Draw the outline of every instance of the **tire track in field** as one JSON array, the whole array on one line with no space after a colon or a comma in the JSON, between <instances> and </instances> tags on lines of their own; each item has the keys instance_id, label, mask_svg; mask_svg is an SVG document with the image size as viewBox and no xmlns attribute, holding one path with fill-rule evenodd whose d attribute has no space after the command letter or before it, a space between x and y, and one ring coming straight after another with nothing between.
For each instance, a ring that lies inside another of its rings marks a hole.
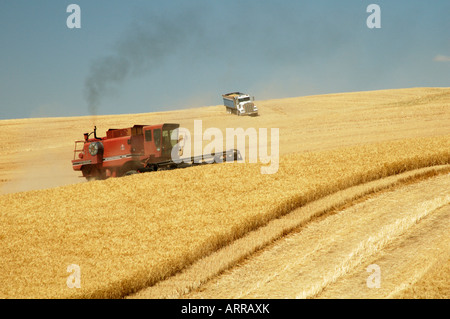
<instances>
[{"instance_id":1,"label":"tire track in field","mask_svg":"<svg viewBox=\"0 0 450 319\"><path fill-rule=\"evenodd\" d=\"M326 288L317 298L339 298L344 291L347 298L397 298L404 290L417 286L425 275L433 268L440 267L449 261L450 255L450 250L448 230L450 229L450 204L436 210L415 225L403 236L394 240L384 249L357 267L351 272ZM446 285L438 276L434 278L428 278L428 290L440 298L449 298L450 290L445 291L440 288ZM367 287L367 280L370 275L367 271L368 265L377 265L380 270L380 286L375 289ZM427 298L427 295L420 291L414 296L408 298Z\"/></svg>"},{"instance_id":2,"label":"tire track in field","mask_svg":"<svg viewBox=\"0 0 450 319\"><path fill-rule=\"evenodd\" d=\"M450 203L450 173L386 192L343 210L324 219L312 222L298 232L288 235L269 248L262 251L215 278L195 291L183 296L185 298L310 298L325 297L354 298L387 297L398 288L408 284L409 276L402 280L404 268L394 267L396 258L402 257L402 263L414 265L410 272L420 275L430 266L425 263L414 263L416 252L421 250L423 259L434 260L437 253L446 254L449 241L445 226L448 219L448 209L440 209ZM374 261L382 264L383 286L388 288L380 290L368 289L366 279L370 274L364 268ZM436 231L428 226L429 231L428 236L419 237L412 235L433 222L433 217L444 226ZM409 248L401 245L402 241L407 240L409 233L419 242ZM436 250L429 250L428 244L431 240L440 247ZM392 263L382 263L382 258L389 259ZM392 249L396 245L403 248L399 250ZM327 293L327 288L333 288L331 293Z\"/></svg>"},{"instance_id":3,"label":"tire track in field","mask_svg":"<svg viewBox=\"0 0 450 319\"><path fill-rule=\"evenodd\" d=\"M350 188L325 197L302 207L281 218L272 221L267 225L253 232L212 254L203 258L178 274L126 298L180 298L193 296L195 289L197 293L205 289L213 282L231 270L241 267L241 265L235 266L246 258L250 260L275 247L275 251L279 242L289 239L290 235L286 235L314 221L327 220L329 216L335 215L337 207L351 207L361 200L365 195L368 202L373 201L372 197L368 201L366 196L379 195L380 191L386 192L386 190L417 181L419 179L424 179L449 172L449 165L431 167L404 173ZM276 280L278 273L288 270L290 266L286 264L274 267L272 273L267 273L263 279L256 281L255 287L264 286L264 281ZM245 291L241 290L238 292L232 291L224 298L234 298L245 297ZM205 293L199 297L214 298L214 294L209 295ZM308 252L299 257L308 260ZM316 245L314 250L320 251L320 246ZM276 239L282 239L272 244ZM315 253L313 248L310 254Z\"/></svg>"}]
</instances>

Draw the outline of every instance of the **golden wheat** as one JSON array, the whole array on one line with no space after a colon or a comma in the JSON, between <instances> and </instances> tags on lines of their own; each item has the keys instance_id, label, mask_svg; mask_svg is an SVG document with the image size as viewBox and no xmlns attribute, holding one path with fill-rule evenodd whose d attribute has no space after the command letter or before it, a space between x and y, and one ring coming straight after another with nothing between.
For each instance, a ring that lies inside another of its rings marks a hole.
<instances>
[{"instance_id":1,"label":"golden wheat","mask_svg":"<svg viewBox=\"0 0 450 319\"><path fill-rule=\"evenodd\" d=\"M450 281L448 280L450 272L450 259L447 254L447 258L444 258L435 262L428 270L418 281L393 295L392 298L403 299L448 299L450 295Z\"/></svg>"},{"instance_id":2,"label":"golden wheat","mask_svg":"<svg viewBox=\"0 0 450 319\"><path fill-rule=\"evenodd\" d=\"M325 151L286 155L281 158L279 172L272 175L261 175L259 164L226 163L186 169L143 174L117 179L72 185L50 189L11 194L0 196L1 217L0 282L0 296L4 298L113 298L120 297L157 282L250 231L311 201L351 186L413 169L450 162L450 137L444 136L380 143ZM71 263L81 267L81 289L69 289L65 283L69 274L65 271Z\"/></svg>"},{"instance_id":3,"label":"golden wheat","mask_svg":"<svg viewBox=\"0 0 450 319\"><path fill-rule=\"evenodd\" d=\"M314 285L307 290L302 291L296 298L313 298L320 294L327 286L333 283L359 265L366 259L377 252L381 251L385 246L392 242L394 238L398 237L405 232L415 224L438 208L450 203L450 194L422 203L416 210L405 217L397 220L392 224L386 225L376 234L363 241L338 265L333 273L326 276L325 274L323 281Z\"/></svg>"},{"instance_id":4,"label":"golden wheat","mask_svg":"<svg viewBox=\"0 0 450 319\"><path fill-rule=\"evenodd\" d=\"M408 183L365 199L336 212L327 213L326 218L316 218L299 229L287 235L214 277L191 293L180 295L184 298L293 298L302 292L313 292L304 296L323 298L385 298L415 278L426 270L427 264L443 253L448 253L448 219L450 210L440 209L431 212L417 224L409 222L409 218L422 214L420 207L425 202L440 205L436 200L448 198L448 187L450 183L450 174L442 175L428 178L417 183ZM381 289L371 289L366 286L367 274L366 267L370 264L380 265L382 272ZM309 204L289 214L296 215L299 220L304 216L298 213L307 213ZM144 291L154 291L153 298L158 296L157 290L165 285L158 284ZM313 207L323 199L311 203ZM312 288L319 288L317 296ZM183 276L174 276L175 281ZM441 291L442 297L448 293ZM439 288L438 282L433 289ZM252 233L261 233L259 229Z\"/></svg>"},{"instance_id":5,"label":"golden wheat","mask_svg":"<svg viewBox=\"0 0 450 319\"><path fill-rule=\"evenodd\" d=\"M80 182L78 175L71 168L70 161L73 157L74 140L83 138L83 133L92 131L94 125L97 125L99 135L104 136L107 129L133 126L139 124L177 123L193 132L194 120L203 119L203 129L213 127L218 128L225 134L226 128L280 128L280 155L309 151L318 151L340 147L385 141L420 137L441 136L449 134L450 118L450 88L413 88L405 89L359 92L257 101L260 108L261 117L239 117L226 114L222 105L155 113L110 115L91 117L44 118L9 120L0 121L2 154L0 158L0 193L5 193L53 187Z\"/></svg>"},{"instance_id":6,"label":"golden wheat","mask_svg":"<svg viewBox=\"0 0 450 319\"><path fill-rule=\"evenodd\" d=\"M259 175L260 165L225 164L168 172L160 172L92 183L0 196L0 298L14 298L121 297L164 278L255 228L308 202L353 185L416 168L449 163L449 124L450 88L421 88L336 94L258 102L262 115L257 118L224 117L222 106L161 113L106 116L95 117L95 124L105 130L110 127L124 127L136 124L152 124L170 121L191 129L193 119L202 119L207 127L280 127L280 154L313 151L308 153L287 155L281 158L279 173L272 175ZM82 137L81 133L92 129L92 117L9 120L0 122L2 137L2 156L0 160L0 184L5 192L51 187L79 181L68 162L73 155L73 140ZM66 270L71 263L81 266L81 289L69 289L65 283L69 274ZM405 137L437 137L404 140ZM376 144L373 141L403 140ZM339 147L332 151L322 151Z\"/></svg>"},{"instance_id":7,"label":"golden wheat","mask_svg":"<svg viewBox=\"0 0 450 319\"><path fill-rule=\"evenodd\" d=\"M250 232L241 238L213 253L197 261L191 266L179 273L150 287L128 296L126 298L190 298L190 293L214 278L235 266L240 262L256 253L259 254L261 250L269 249L277 241L290 233L299 231L308 224L334 214L338 211L362 201L368 198L404 185L413 183L450 172L450 165L441 165L414 170L366 183L342 190L307 204L282 217L273 220L254 231ZM251 286L250 290L242 291L240 295L245 296L256 288ZM270 281L273 276L269 275L263 279L263 283ZM208 296L207 293L201 296Z\"/></svg>"}]
</instances>

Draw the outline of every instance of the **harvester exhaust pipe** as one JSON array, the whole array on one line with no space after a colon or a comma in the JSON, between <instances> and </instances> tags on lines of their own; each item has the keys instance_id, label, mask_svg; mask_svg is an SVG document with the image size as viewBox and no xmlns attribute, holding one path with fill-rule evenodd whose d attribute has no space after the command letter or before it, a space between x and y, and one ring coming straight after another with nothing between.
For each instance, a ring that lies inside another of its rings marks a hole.
<instances>
[{"instance_id":1,"label":"harvester exhaust pipe","mask_svg":"<svg viewBox=\"0 0 450 319\"><path fill-rule=\"evenodd\" d=\"M99 139L96 134L96 126L94 126L94 137L95 139Z\"/></svg>"}]
</instances>

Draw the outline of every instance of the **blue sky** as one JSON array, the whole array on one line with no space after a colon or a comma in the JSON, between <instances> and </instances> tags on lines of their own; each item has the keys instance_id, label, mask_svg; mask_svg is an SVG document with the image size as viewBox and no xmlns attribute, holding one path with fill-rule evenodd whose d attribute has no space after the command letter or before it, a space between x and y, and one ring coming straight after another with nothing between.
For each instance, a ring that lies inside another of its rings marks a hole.
<instances>
[{"instance_id":1,"label":"blue sky","mask_svg":"<svg viewBox=\"0 0 450 319\"><path fill-rule=\"evenodd\" d=\"M277 1L267 0L185 0L181 1L53 0L0 0L0 119L38 117L152 112L221 104L221 94L236 90L245 91L259 99L277 98L354 91L415 87L450 87L450 0L422 1L407 0L387 1L342 0ZM68 29L66 7L73 2L81 7L81 29ZM366 24L368 4L379 4L381 11L381 29L369 29Z\"/></svg>"}]
</instances>

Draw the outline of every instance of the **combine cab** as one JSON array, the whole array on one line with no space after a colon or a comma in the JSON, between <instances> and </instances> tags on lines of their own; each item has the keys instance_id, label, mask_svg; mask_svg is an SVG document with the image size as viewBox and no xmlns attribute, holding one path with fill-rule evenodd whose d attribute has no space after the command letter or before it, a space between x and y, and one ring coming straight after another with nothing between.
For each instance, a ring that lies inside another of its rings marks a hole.
<instances>
[{"instance_id":1,"label":"combine cab","mask_svg":"<svg viewBox=\"0 0 450 319\"><path fill-rule=\"evenodd\" d=\"M84 133L84 140L75 142L74 158L72 162L74 171L81 171L83 176L88 180L99 179L105 179L109 177L117 177L162 169L185 167L187 162L191 162L191 165L209 163L212 156L216 162L225 160L233 155L233 160L240 159L240 153L236 150L232 150L218 154L202 155L198 157L185 158L180 160L183 164L177 164L172 159L172 150L178 142L178 132L179 124L166 123L157 125L135 125L129 128L119 129L109 129L106 133L106 137L98 137L95 126L93 133Z\"/></svg>"}]
</instances>

